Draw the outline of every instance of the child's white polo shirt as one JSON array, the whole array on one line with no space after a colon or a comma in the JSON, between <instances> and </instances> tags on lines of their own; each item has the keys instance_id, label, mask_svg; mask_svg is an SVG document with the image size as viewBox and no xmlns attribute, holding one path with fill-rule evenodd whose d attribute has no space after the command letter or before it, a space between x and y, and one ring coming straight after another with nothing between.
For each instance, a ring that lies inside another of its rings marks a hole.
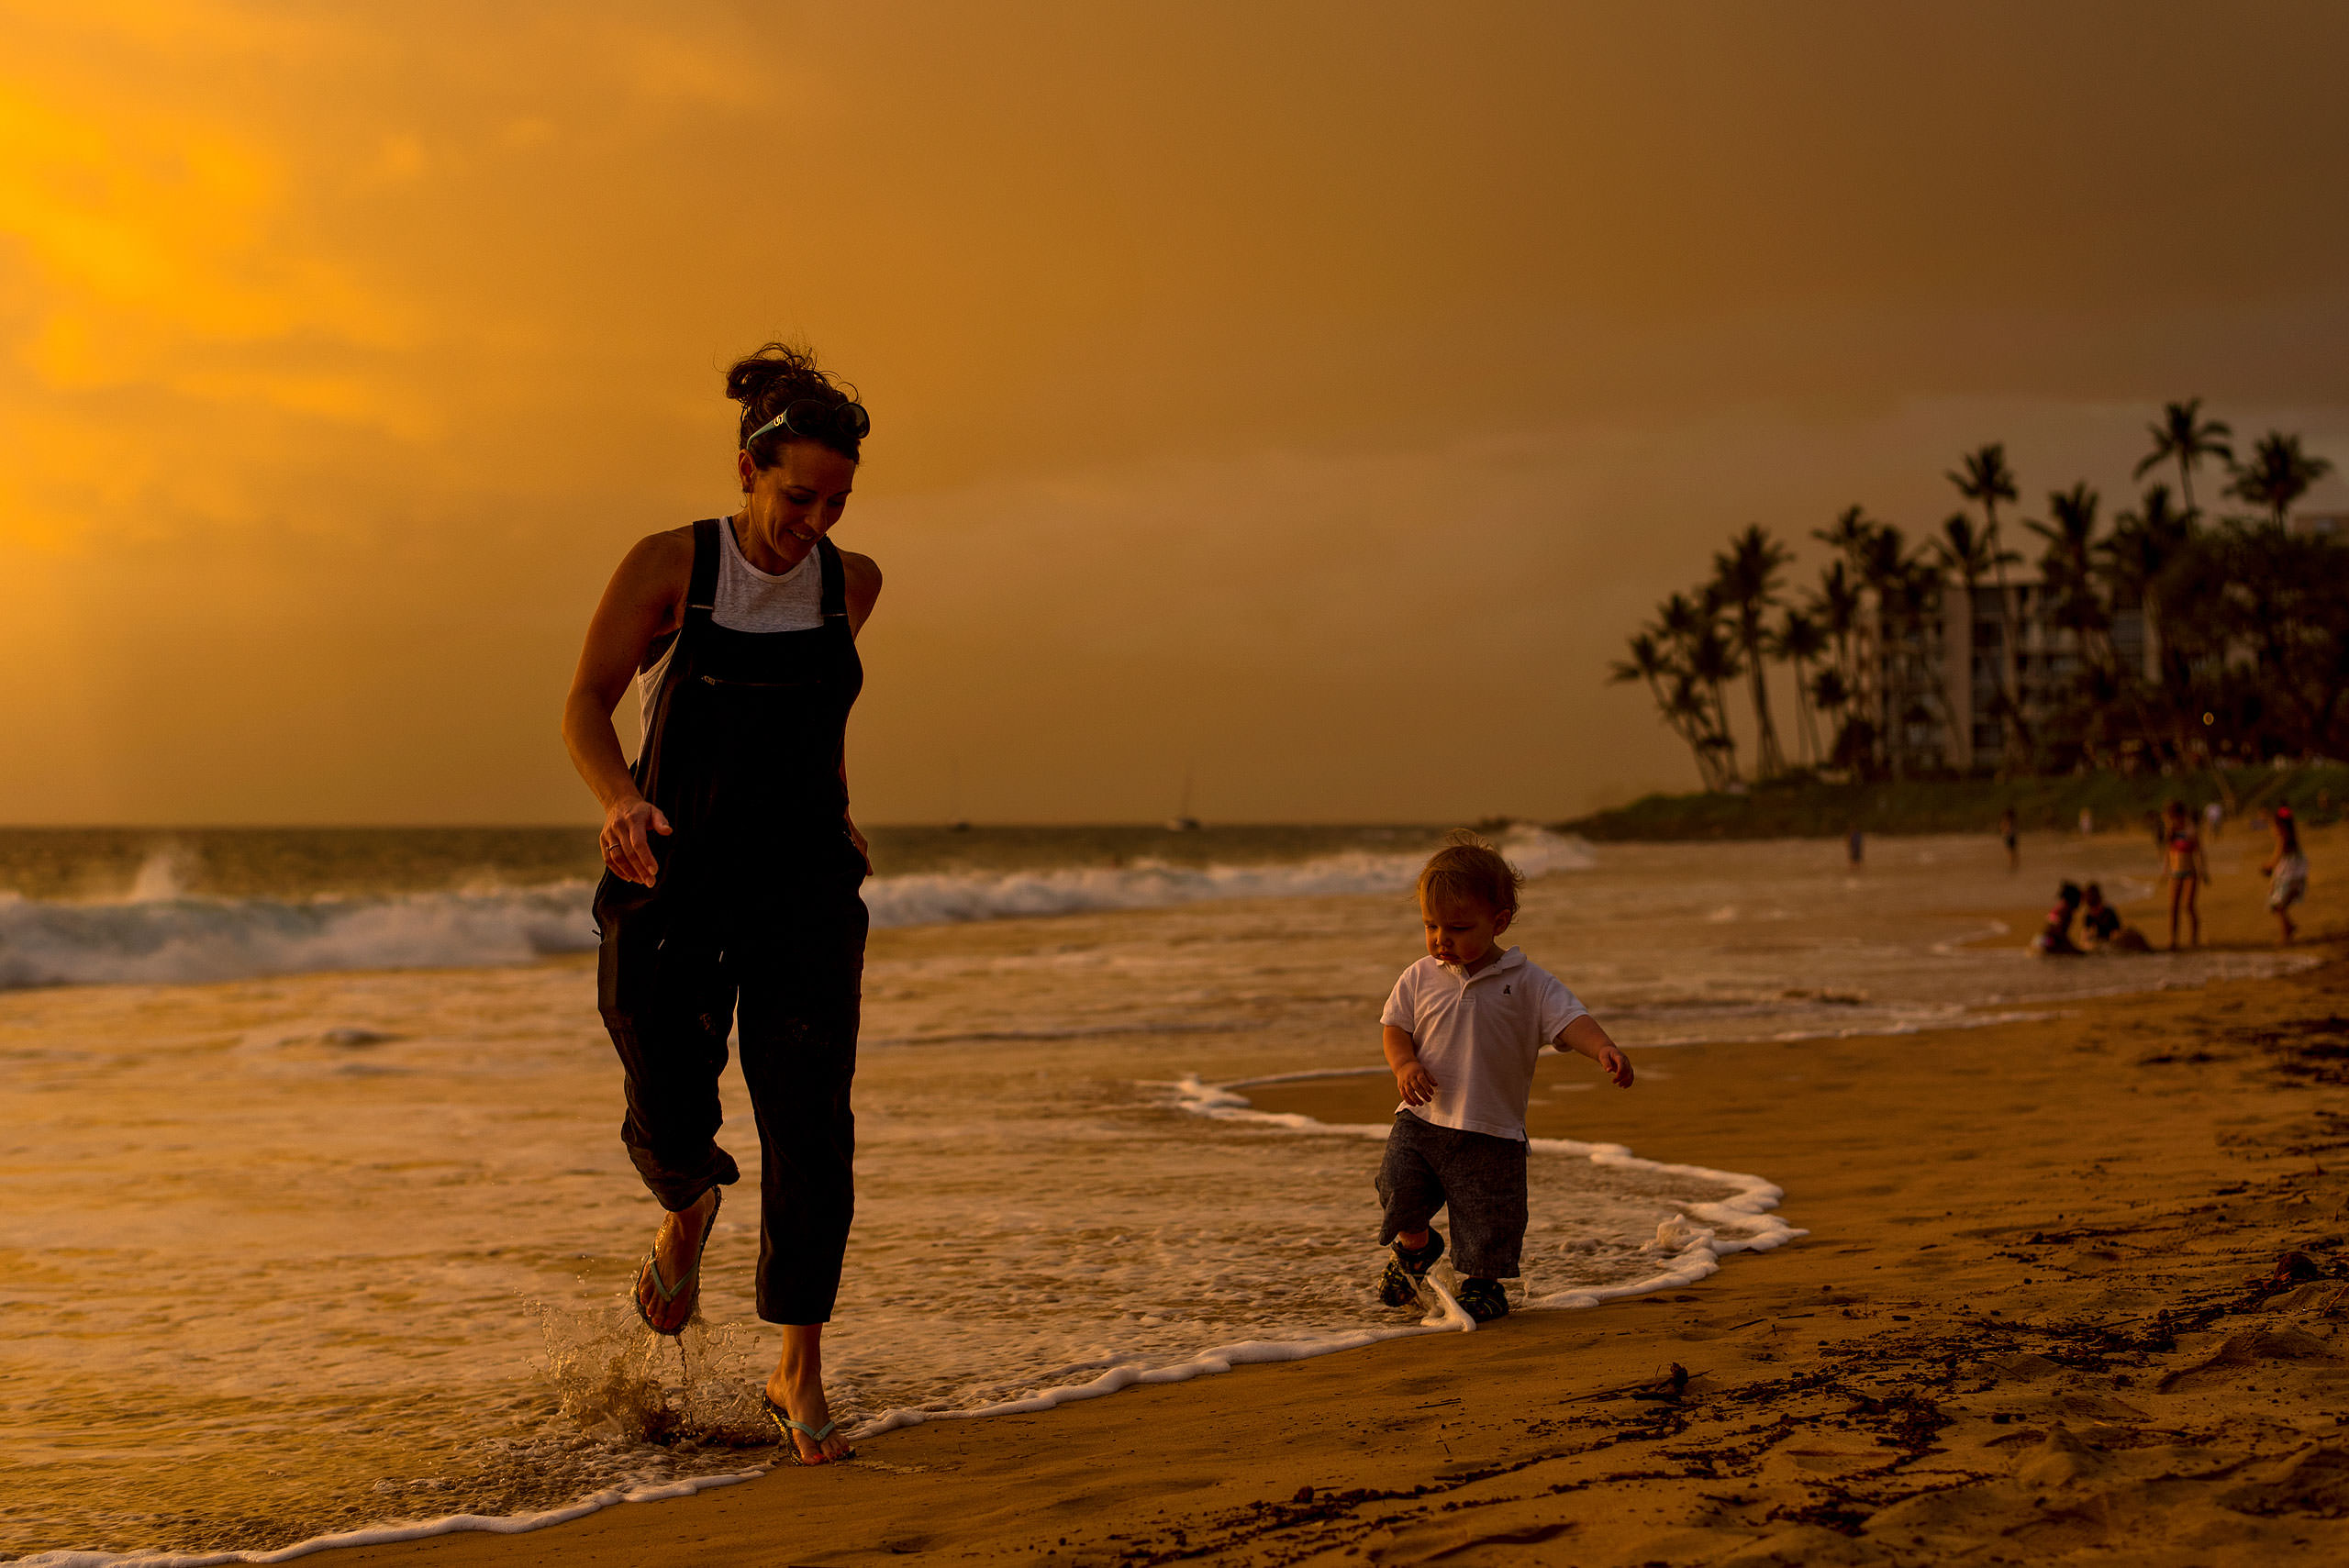
<instances>
[{"instance_id":1,"label":"child's white polo shirt","mask_svg":"<svg viewBox=\"0 0 2349 1568\"><path fill-rule=\"evenodd\" d=\"M1524 1121L1538 1052L1588 1010L1564 984L1512 949L1472 977L1458 967L1424 956L1401 974L1382 1011L1381 1023L1410 1033L1419 1061L1439 1086L1426 1106L1398 1106L1433 1125L1522 1140L1526 1136Z\"/></svg>"}]
</instances>

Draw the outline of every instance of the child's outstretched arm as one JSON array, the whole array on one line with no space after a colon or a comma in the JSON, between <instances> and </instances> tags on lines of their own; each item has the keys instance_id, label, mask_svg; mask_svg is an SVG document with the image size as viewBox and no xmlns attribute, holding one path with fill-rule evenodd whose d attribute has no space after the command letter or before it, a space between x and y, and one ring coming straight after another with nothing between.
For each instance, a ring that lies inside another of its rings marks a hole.
<instances>
[{"instance_id":1,"label":"child's outstretched arm","mask_svg":"<svg viewBox=\"0 0 2349 1568\"><path fill-rule=\"evenodd\" d=\"M1382 1046L1386 1062L1396 1077L1400 1094L1407 1104L1416 1106L1428 1104L1440 1086L1418 1059L1414 1040L1409 1032L1397 1026L1386 1024L1383 1028Z\"/></svg>"},{"instance_id":2,"label":"child's outstretched arm","mask_svg":"<svg viewBox=\"0 0 2349 1568\"><path fill-rule=\"evenodd\" d=\"M1592 1016L1585 1014L1575 1018L1560 1034L1555 1043L1562 1051L1572 1051L1586 1056L1602 1068L1620 1089L1631 1086L1634 1074L1628 1059Z\"/></svg>"}]
</instances>

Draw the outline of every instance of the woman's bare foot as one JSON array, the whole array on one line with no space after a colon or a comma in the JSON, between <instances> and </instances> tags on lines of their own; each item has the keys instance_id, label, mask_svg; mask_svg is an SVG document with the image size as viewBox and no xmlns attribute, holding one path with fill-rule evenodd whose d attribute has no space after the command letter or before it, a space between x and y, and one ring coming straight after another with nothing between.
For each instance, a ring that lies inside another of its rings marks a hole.
<instances>
[{"instance_id":1,"label":"woman's bare foot","mask_svg":"<svg viewBox=\"0 0 2349 1568\"><path fill-rule=\"evenodd\" d=\"M667 1212L655 1238L652 1251L654 1269L640 1271L636 1286L638 1305L647 1320L660 1332L674 1334L682 1330L697 1308L698 1283L684 1284L696 1269L719 1201L718 1189L712 1187L685 1210ZM653 1275L657 1271L658 1280L674 1287L674 1294L664 1301Z\"/></svg>"},{"instance_id":2,"label":"woman's bare foot","mask_svg":"<svg viewBox=\"0 0 2349 1568\"><path fill-rule=\"evenodd\" d=\"M832 1420L823 1386L820 1356L821 1325L785 1326L785 1347L780 1362L765 1385L765 1396L794 1421L819 1432ZM844 1433L836 1427L818 1442L806 1432L789 1431L802 1464L819 1464L845 1458L852 1451Z\"/></svg>"}]
</instances>

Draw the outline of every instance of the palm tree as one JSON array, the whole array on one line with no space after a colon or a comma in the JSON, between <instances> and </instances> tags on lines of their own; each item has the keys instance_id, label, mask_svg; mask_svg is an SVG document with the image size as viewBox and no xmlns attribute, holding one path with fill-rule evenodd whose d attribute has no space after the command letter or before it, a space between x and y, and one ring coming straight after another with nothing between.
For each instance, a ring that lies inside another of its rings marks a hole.
<instances>
[{"instance_id":1,"label":"palm tree","mask_svg":"<svg viewBox=\"0 0 2349 1568\"><path fill-rule=\"evenodd\" d=\"M1856 562L1876 525L1867 518L1862 506L1855 504L1845 508L1829 528L1812 530L1812 537L1842 554L1847 560Z\"/></svg>"},{"instance_id":2,"label":"palm tree","mask_svg":"<svg viewBox=\"0 0 2349 1568\"><path fill-rule=\"evenodd\" d=\"M2154 443L2152 450L2136 466L2132 476L2141 481L2149 471L2167 461L2176 461L2178 465L2182 496L2188 514L2196 510L2192 491L2192 473L2204 457L2216 457L2232 465L2234 453L2224 439L2232 435L2231 427L2221 420L2199 420L2200 397L2166 405L2163 420L2147 426Z\"/></svg>"},{"instance_id":3,"label":"palm tree","mask_svg":"<svg viewBox=\"0 0 2349 1568\"><path fill-rule=\"evenodd\" d=\"M2047 543L2042 558L2043 592L2054 597L2053 625L2071 632L2079 661L2076 695L2080 700L2065 704L2071 716L2083 721L2080 734L2085 738L2100 708L2092 693L2106 683L2103 673L2110 670L2110 619L2095 589L2092 562L2099 495L2083 481L2067 491L2049 493L2049 522L2030 521L2026 526ZM2045 695L2054 697L2052 686Z\"/></svg>"},{"instance_id":4,"label":"palm tree","mask_svg":"<svg viewBox=\"0 0 2349 1568\"><path fill-rule=\"evenodd\" d=\"M2195 515L2174 506L2167 485L2156 484L2146 491L2139 509L2118 514L2111 536L2097 545L2110 602L2117 609L2135 605L2143 618L2146 643L2154 654L2158 690L2171 717L2169 738L2182 758L2188 741L2178 717L2183 711L2188 666L2171 646L2163 628L2164 588L2196 539ZM2136 705L2142 736L2148 745L2158 745L2154 720L2139 696L2145 687L2142 665L2126 672L2122 688Z\"/></svg>"},{"instance_id":5,"label":"palm tree","mask_svg":"<svg viewBox=\"0 0 2349 1568\"><path fill-rule=\"evenodd\" d=\"M1611 684L1644 682L1666 723L1692 748L1701 781L1709 790L1714 786L1712 773L1713 755L1704 744L1704 730L1693 714L1676 698L1691 689L1687 677L1659 641L1660 632L1644 628L1628 640L1629 659L1612 663L1609 678Z\"/></svg>"},{"instance_id":6,"label":"palm tree","mask_svg":"<svg viewBox=\"0 0 2349 1568\"><path fill-rule=\"evenodd\" d=\"M1706 742L1720 753L1720 776L1724 784L1736 784L1740 779L1734 739L1729 725L1724 686L1742 673L1736 647L1709 610L1687 647L1687 666L1692 678L1705 687L1710 697L1710 725Z\"/></svg>"},{"instance_id":7,"label":"palm tree","mask_svg":"<svg viewBox=\"0 0 2349 1568\"><path fill-rule=\"evenodd\" d=\"M2161 586L2171 567L2179 560L2196 535L2194 514L2173 506L2167 486L2156 484L2144 494L2140 509L2117 515L2113 534L2096 548L2106 559L2105 573L2115 605L2135 602L2142 607L2148 641L2158 651L2164 644L2161 629Z\"/></svg>"},{"instance_id":8,"label":"palm tree","mask_svg":"<svg viewBox=\"0 0 2349 1568\"><path fill-rule=\"evenodd\" d=\"M1732 537L1728 550L1714 555L1715 584L1720 604L1731 613L1731 624L1750 677L1750 693L1757 727L1757 776L1766 779L1783 772L1786 766L1767 699L1765 612L1777 604L1776 581L1790 554L1756 523Z\"/></svg>"},{"instance_id":9,"label":"palm tree","mask_svg":"<svg viewBox=\"0 0 2349 1568\"><path fill-rule=\"evenodd\" d=\"M2330 460L2303 453L2299 437L2272 430L2255 444L2252 461L2246 464L2231 464L2232 481L2226 492L2252 504L2269 507L2275 526L2281 530L2286 525L2288 509L2317 481L2333 471Z\"/></svg>"},{"instance_id":10,"label":"palm tree","mask_svg":"<svg viewBox=\"0 0 2349 1568\"><path fill-rule=\"evenodd\" d=\"M1798 725L1807 765L1816 766L1820 760L1820 750L1810 702L1807 667L1826 652L1830 639L1819 621L1801 608L1787 606L1771 642L1776 654L1788 662L1794 677Z\"/></svg>"},{"instance_id":11,"label":"palm tree","mask_svg":"<svg viewBox=\"0 0 2349 1568\"><path fill-rule=\"evenodd\" d=\"M1728 729L1723 685L1741 673L1734 648L1720 631L1716 591L1709 584L1694 594L1674 593L1659 606L1656 629L1672 646L1675 668L1687 678L1688 691L1695 694L1694 706L1683 700L1688 694L1675 689L1675 712L1696 715L1693 725L1709 763L1708 788L1716 788L1737 780L1734 741Z\"/></svg>"},{"instance_id":12,"label":"palm tree","mask_svg":"<svg viewBox=\"0 0 2349 1568\"><path fill-rule=\"evenodd\" d=\"M1854 702L1859 702L1867 684L1869 627L1864 613L1865 606L1865 560L1880 524L1867 517L1863 506L1855 504L1843 509L1830 527L1811 530L1811 537L1838 552L1844 573L1843 586L1853 595L1851 647L1846 650L1846 685Z\"/></svg>"},{"instance_id":13,"label":"palm tree","mask_svg":"<svg viewBox=\"0 0 2349 1568\"><path fill-rule=\"evenodd\" d=\"M1709 620L1709 614L1686 594L1675 593L1667 597L1659 607L1657 626L1662 634L1683 652L1685 662L1686 647Z\"/></svg>"},{"instance_id":14,"label":"palm tree","mask_svg":"<svg viewBox=\"0 0 2349 1568\"><path fill-rule=\"evenodd\" d=\"M2051 492L2048 499L2050 522L2027 521L2026 528L2047 542L2042 559L2043 591L2059 597L2059 615L2077 612L2077 606L2065 606L2084 595L2093 599L2091 558L2095 548L2094 534L2100 496L2083 481L2065 492Z\"/></svg>"},{"instance_id":15,"label":"palm tree","mask_svg":"<svg viewBox=\"0 0 2349 1568\"><path fill-rule=\"evenodd\" d=\"M2006 765L2009 770L2021 762L2027 748L2021 711L2015 688L2015 627L2006 577L1997 511L1998 503L2018 499L2014 476L2004 457L2002 443L1988 443L1962 458L1962 471L1951 471L1946 474L1964 498L1983 506L1986 522L1984 539L1992 555L2000 616L2002 645L1997 662Z\"/></svg>"},{"instance_id":16,"label":"palm tree","mask_svg":"<svg viewBox=\"0 0 2349 1568\"><path fill-rule=\"evenodd\" d=\"M1945 569L1956 574L1963 584L1970 648L1978 585L1984 574L2002 572L2005 566L2021 561L2019 552L1994 548L1986 531L1976 529L1971 517L1962 511L1944 519L1942 538L1932 540L1931 546Z\"/></svg>"},{"instance_id":17,"label":"palm tree","mask_svg":"<svg viewBox=\"0 0 2349 1568\"><path fill-rule=\"evenodd\" d=\"M1854 637L1862 632L1861 614L1865 604L1863 593L1853 578L1846 561L1835 561L1821 570L1820 586L1809 595L1807 607L1834 646L1845 701L1850 701L1858 683L1853 646Z\"/></svg>"},{"instance_id":18,"label":"palm tree","mask_svg":"<svg viewBox=\"0 0 2349 1568\"><path fill-rule=\"evenodd\" d=\"M1820 671L1811 683L1810 698L1820 710L1830 715L1831 721L1851 705L1853 698L1842 674L1836 667L1830 666ZM1839 720L1834 720L1831 733L1836 737L1831 745L1830 757L1839 765L1851 765L1848 728Z\"/></svg>"},{"instance_id":19,"label":"palm tree","mask_svg":"<svg viewBox=\"0 0 2349 1568\"><path fill-rule=\"evenodd\" d=\"M1725 781L1721 771L1720 739L1711 730L1711 708L1694 677L1686 671L1676 671L1671 680L1667 710L1675 728L1690 738L1698 755L1700 776L1707 791L1718 790Z\"/></svg>"},{"instance_id":20,"label":"palm tree","mask_svg":"<svg viewBox=\"0 0 2349 1568\"><path fill-rule=\"evenodd\" d=\"M1899 530L1887 525L1880 528L1872 549L1868 574L1876 593L1883 676L1881 708L1886 725L1887 759L1896 778L1903 776L1909 758L1908 734L1911 723L1934 719L1936 706L1945 733L1954 732L1955 717L1948 688L1945 666L1932 633L1941 610L1942 575L1922 551L1913 557L1906 553Z\"/></svg>"},{"instance_id":21,"label":"palm tree","mask_svg":"<svg viewBox=\"0 0 2349 1568\"><path fill-rule=\"evenodd\" d=\"M1837 535L1846 540L1854 588L1864 599L1872 595L1876 614L1858 617L1864 645L1848 694L1855 706L1883 722L1870 729L1886 746L1886 760L1898 776L1903 766L1908 692L1916 680L1919 651L1924 634L1921 595L1911 579L1918 563L1909 557L1902 530L1890 524L1857 519L1855 507L1838 519Z\"/></svg>"}]
</instances>

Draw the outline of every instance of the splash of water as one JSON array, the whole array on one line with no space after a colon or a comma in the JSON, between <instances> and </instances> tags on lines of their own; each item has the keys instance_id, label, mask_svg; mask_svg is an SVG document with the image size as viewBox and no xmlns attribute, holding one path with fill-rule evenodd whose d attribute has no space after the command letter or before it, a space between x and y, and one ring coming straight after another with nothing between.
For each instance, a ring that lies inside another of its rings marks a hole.
<instances>
[{"instance_id":1,"label":"splash of water","mask_svg":"<svg viewBox=\"0 0 2349 1568\"><path fill-rule=\"evenodd\" d=\"M757 1362L761 1348L752 1330L740 1325L711 1325L698 1314L674 1340L652 1334L638 1320L623 1296L586 1311L534 1302L546 1350L542 1373L565 1417L587 1435L612 1441L664 1447L744 1448L774 1446L777 1434L760 1400L765 1374Z\"/></svg>"}]
</instances>

